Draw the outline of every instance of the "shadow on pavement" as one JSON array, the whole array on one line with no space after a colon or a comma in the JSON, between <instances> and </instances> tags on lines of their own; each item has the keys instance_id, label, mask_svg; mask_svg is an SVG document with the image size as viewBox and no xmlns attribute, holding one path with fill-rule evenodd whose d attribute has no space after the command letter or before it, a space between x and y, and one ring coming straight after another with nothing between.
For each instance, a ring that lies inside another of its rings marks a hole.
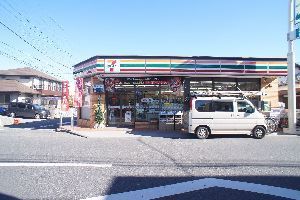
<instances>
[{"instance_id":1,"label":"shadow on pavement","mask_svg":"<svg viewBox=\"0 0 300 200\"><path fill-rule=\"evenodd\" d=\"M131 130L133 131L129 131L126 133L138 136L151 137L169 138L170 139L194 139L197 137L193 134L190 134L186 132L180 131L171 131L167 132L165 131L147 130L149 131L141 130Z\"/></svg>"},{"instance_id":2,"label":"shadow on pavement","mask_svg":"<svg viewBox=\"0 0 300 200\"><path fill-rule=\"evenodd\" d=\"M106 193L108 195L114 194L111 199L121 199L125 197L132 199L139 199L143 197L148 200L149 195L155 199L165 200L182 199L190 199L194 200L205 199L234 199L238 200L241 199L245 200L256 199L277 200L289 199L285 197L295 196L295 193L300 193L300 176L224 176L208 177L198 176L176 177L147 177L137 176L125 177L121 177L117 177L113 180L109 189ZM283 192L279 191L282 187ZM283 188L291 189L288 191Z\"/></svg>"},{"instance_id":3,"label":"shadow on pavement","mask_svg":"<svg viewBox=\"0 0 300 200\"><path fill-rule=\"evenodd\" d=\"M7 125L3 126L7 128L18 129L23 129L40 130L47 130L45 129L56 130L58 127L59 129L60 119L47 119L37 120L21 119L21 121L19 124ZM63 125L70 125L71 118L70 117L68 118L63 118ZM76 125L76 120L74 120L74 124ZM25 122L22 122L23 121Z\"/></svg>"},{"instance_id":4,"label":"shadow on pavement","mask_svg":"<svg viewBox=\"0 0 300 200\"><path fill-rule=\"evenodd\" d=\"M131 130L133 131L128 131L127 133L139 136L152 137L156 137L174 139L196 139L200 140L202 139L198 139L195 134L187 133L189 132L179 131L171 131L167 132L163 131L153 131L135 130ZM203 140L217 139L221 139L240 138L254 138L250 135L240 134L213 134L215 135L210 135L209 138Z\"/></svg>"},{"instance_id":5,"label":"shadow on pavement","mask_svg":"<svg viewBox=\"0 0 300 200\"><path fill-rule=\"evenodd\" d=\"M3 200L18 200L20 199L9 195L8 195L1 193L0 194L0 199Z\"/></svg>"}]
</instances>

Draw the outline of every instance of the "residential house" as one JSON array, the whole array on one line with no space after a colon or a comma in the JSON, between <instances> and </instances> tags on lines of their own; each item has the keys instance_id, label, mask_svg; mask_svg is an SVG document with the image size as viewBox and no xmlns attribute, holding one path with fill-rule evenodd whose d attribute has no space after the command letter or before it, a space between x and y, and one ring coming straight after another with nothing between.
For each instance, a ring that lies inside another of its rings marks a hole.
<instances>
[{"instance_id":1,"label":"residential house","mask_svg":"<svg viewBox=\"0 0 300 200\"><path fill-rule=\"evenodd\" d=\"M43 105L45 106L60 107L61 99L61 81L49 75L39 71L31 68L25 67L26 68L21 68L4 70L0 70L0 105L7 106L11 102L30 102Z\"/></svg>"}]
</instances>

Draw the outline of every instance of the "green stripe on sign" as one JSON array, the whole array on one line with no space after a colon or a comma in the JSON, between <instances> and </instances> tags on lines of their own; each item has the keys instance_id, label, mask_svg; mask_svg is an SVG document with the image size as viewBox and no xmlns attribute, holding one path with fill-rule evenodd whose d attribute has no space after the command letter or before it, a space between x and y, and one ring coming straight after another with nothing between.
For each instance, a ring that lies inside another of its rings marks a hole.
<instances>
[{"instance_id":1,"label":"green stripe on sign","mask_svg":"<svg viewBox=\"0 0 300 200\"><path fill-rule=\"evenodd\" d=\"M199 68L209 68L213 69L214 68L219 69L220 67L220 65L196 65L197 70Z\"/></svg>"},{"instance_id":2,"label":"green stripe on sign","mask_svg":"<svg viewBox=\"0 0 300 200\"><path fill-rule=\"evenodd\" d=\"M96 64L96 67L99 68L103 68L104 66L104 64Z\"/></svg>"},{"instance_id":3,"label":"green stripe on sign","mask_svg":"<svg viewBox=\"0 0 300 200\"><path fill-rule=\"evenodd\" d=\"M130 67L130 68L133 67L131 68L138 67L143 67L144 69L145 65L146 64L120 64L120 67L125 67L123 68Z\"/></svg>"},{"instance_id":4,"label":"green stripe on sign","mask_svg":"<svg viewBox=\"0 0 300 200\"><path fill-rule=\"evenodd\" d=\"M150 67L155 67L168 68L170 67L170 64L146 64L147 69L148 67L152 68Z\"/></svg>"},{"instance_id":5,"label":"green stripe on sign","mask_svg":"<svg viewBox=\"0 0 300 200\"><path fill-rule=\"evenodd\" d=\"M190 68L194 69L195 67L195 65L193 64L173 64L172 63L171 68L189 68L192 69Z\"/></svg>"},{"instance_id":6,"label":"green stripe on sign","mask_svg":"<svg viewBox=\"0 0 300 200\"><path fill-rule=\"evenodd\" d=\"M244 66L242 65L221 65L221 69L244 69Z\"/></svg>"},{"instance_id":7,"label":"green stripe on sign","mask_svg":"<svg viewBox=\"0 0 300 200\"><path fill-rule=\"evenodd\" d=\"M261 66L249 65L245 65L245 69L267 69L267 66Z\"/></svg>"},{"instance_id":8,"label":"green stripe on sign","mask_svg":"<svg viewBox=\"0 0 300 200\"><path fill-rule=\"evenodd\" d=\"M287 67L288 66L269 66L269 69L285 69L286 71Z\"/></svg>"}]
</instances>

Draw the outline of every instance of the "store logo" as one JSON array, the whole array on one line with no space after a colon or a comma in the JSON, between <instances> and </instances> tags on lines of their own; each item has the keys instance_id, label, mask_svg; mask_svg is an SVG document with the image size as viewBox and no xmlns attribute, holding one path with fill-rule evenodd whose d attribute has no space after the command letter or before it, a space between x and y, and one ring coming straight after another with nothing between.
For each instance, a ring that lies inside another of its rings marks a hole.
<instances>
[{"instance_id":1,"label":"store logo","mask_svg":"<svg viewBox=\"0 0 300 200\"><path fill-rule=\"evenodd\" d=\"M108 73L119 73L120 71L120 61L118 60L106 60L105 63L105 72Z\"/></svg>"}]
</instances>

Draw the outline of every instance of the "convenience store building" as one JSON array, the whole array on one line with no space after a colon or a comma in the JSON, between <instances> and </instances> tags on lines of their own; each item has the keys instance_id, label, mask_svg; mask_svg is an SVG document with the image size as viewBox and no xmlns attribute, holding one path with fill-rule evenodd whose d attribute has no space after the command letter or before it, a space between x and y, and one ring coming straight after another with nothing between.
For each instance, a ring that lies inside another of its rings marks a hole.
<instances>
[{"instance_id":1,"label":"convenience store building","mask_svg":"<svg viewBox=\"0 0 300 200\"><path fill-rule=\"evenodd\" d=\"M105 119L104 122L106 126L127 127L132 127L140 129L150 129L171 130L165 125L168 120L173 120L174 124L171 128L178 129L186 126L186 116L185 111L189 110L189 98L192 93L207 91L236 91L241 90L248 93L257 94L249 96L254 105L266 111L272 108L279 107L278 98L278 76L287 76L287 62L286 58L264 58L242 57L219 57L197 56L190 57L168 56L95 56L75 65L73 73L76 78L82 78L83 82L82 89L82 107L78 108L78 116L77 125L83 127L94 127L95 123L95 118L94 109L98 101L100 100Z\"/></svg>"}]
</instances>

